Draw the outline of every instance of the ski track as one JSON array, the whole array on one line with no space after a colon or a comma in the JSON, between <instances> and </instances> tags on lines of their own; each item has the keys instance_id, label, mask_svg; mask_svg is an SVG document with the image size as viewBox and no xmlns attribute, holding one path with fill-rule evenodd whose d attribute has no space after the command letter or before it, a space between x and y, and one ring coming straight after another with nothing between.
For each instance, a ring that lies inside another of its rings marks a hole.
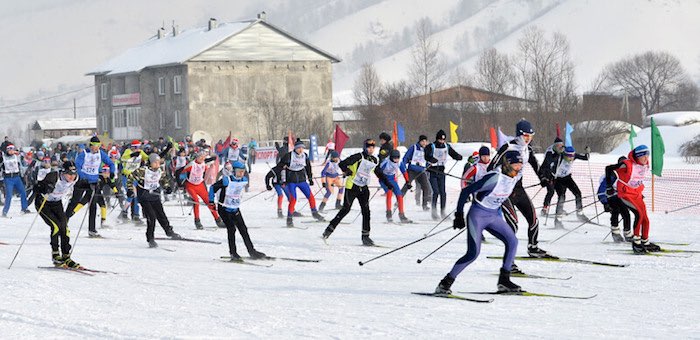
<instances>
[{"instance_id":1,"label":"ski track","mask_svg":"<svg viewBox=\"0 0 700 340\"><path fill-rule=\"evenodd\" d=\"M203 233L193 229L192 217L173 219L174 229L185 237L221 241L221 245L175 241L158 241L163 247L174 248L176 253L146 248L145 227L116 223L116 214L109 215L112 228L100 231L106 236L120 239L88 239L83 229L73 257L88 268L114 271L120 274L98 274L92 277L35 268L49 265L48 226L37 220L13 268L0 274L0 333L3 338L77 337L86 338L334 338L524 338L632 338L640 334L639 320L644 320L643 336L651 338L696 337L700 330L695 319L694 306L699 296L696 287L699 257L675 258L629 255L606 250L628 246L601 243L609 229L587 224L555 243L540 242L541 247L558 256L630 264L628 268L612 268L580 264L519 260L518 265L527 273L551 276L574 276L570 281L516 278L512 279L528 291L575 295L599 294L592 300L568 300L531 297L497 296L491 305L412 296L411 291L431 291L466 249L466 239L460 236L421 264L415 263L458 232L449 230L361 267L357 264L392 249L360 247L361 218L350 225L339 225L326 246L320 238L326 223L310 223L307 230L279 228L284 222L276 218L275 202L265 201L263 194L243 204L242 212L248 226L261 228L249 230L256 248L272 256L323 260L319 263L303 263L279 260L259 262L274 264L271 269L220 262L217 258L228 253L225 229ZM384 224L384 198L377 195L372 202L372 238L379 244L394 248L420 238L438 222L430 222L430 215L412 203L413 195L409 193L406 216L419 222L403 226ZM481 257L459 276L453 287L454 291L494 291L500 260L485 259L487 255L503 255L502 243L487 234L488 243L482 244ZM651 214L652 241L690 242L690 247L665 246L670 249L697 249L700 242L696 216ZM18 202L13 202L10 220L1 220L0 241L12 244L0 247L0 262L7 267L34 216L20 216ZM262 190L262 173L253 172L249 197ZM540 240L553 240L567 231L541 228ZM453 208L457 196L453 181L448 178L448 211ZM167 214L182 216L182 209L171 201L165 207ZM209 228L215 225L210 213L201 208L202 223ZM69 223L75 235L84 209ZM239 255L248 255L237 233ZM525 255L526 240L519 240L519 255ZM580 225L578 221L563 221L568 230ZM527 238L523 222L518 237ZM156 226L156 237L164 236L161 228ZM445 220L436 231L452 224ZM584 211L593 217L593 206ZM337 210L325 215L332 220ZM307 206L302 213L311 214Z\"/></svg>"}]
</instances>

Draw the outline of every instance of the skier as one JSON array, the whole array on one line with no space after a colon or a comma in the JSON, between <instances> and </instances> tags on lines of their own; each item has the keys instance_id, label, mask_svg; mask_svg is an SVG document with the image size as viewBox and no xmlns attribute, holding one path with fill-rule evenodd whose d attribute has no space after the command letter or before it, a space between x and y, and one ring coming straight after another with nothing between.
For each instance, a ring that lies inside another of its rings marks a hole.
<instances>
[{"instance_id":1,"label":"skier","mask_svg":"<svg viewBox=\"0 0 700 340\"><path fill-rule=\"evenodd\" d=\"M287 222L287 227L294 227L293 220L293 214L295 213L296 195L296 189L299 188L309 201L313 217L320 221L324 221L324 219L318 212L316 208L315 197L312 195L310 187L314 185L311 165L308 156L304 151L304 145L302 141L297 140L294 145L294 149L283 156L281 160L277 165L285 169L285 182L289 195ZM308 176L308 183L306 182Z\"/></svg>"},{"instance_id":2,"label":"skier","mask_svg":"<svg viewBox=\"0 0 700 340\"><path fill-rule=\"evenodd\" d=\"M289 193L284 183L283 168L279 163L269 170L265 177L265 181L266 189L269 191L273 189L273 186L276 192L277 196L277 212L278 218L284 218L282 207L283 200L285 196L289 202ZM228 162L227 165L231 165Z\"/></svg>"},{"instance_id":3,"label":"skier","mask_svg":"<svg viewBox=\"0 0 700 340\"><path fill-rule=\"evenodd\" d=\"M597 193L600 202L603 204L605 212L610 212L611 232L613 240L617 243L633 241L633 234L631 229L629 209L627 207L619 198L616 191L611 197L606 194L606 176L601 176L599 187ZM623 220L623 226L624 236L620 233L619 224L620 215ZM623 156L618 159L617 165L621 163L628 158ZM613 171L611 179L612 184L616 182L615 172ZM611 186L614 190L615 185Z\"/></svg>"},{"instance_id":4,"label":"skier","mask_svg":"<svg viewBox=\"0 0 700 340\"><path fill-rule=\"evenodd\" d=\"M7 143L0 166L3 170L5 193L5 200L2 213L2 217L6 217L10 207L15 191L19 193L21 202L21 211L23 214L30 213L28 206L27 196L24 184L21 177L21 172L22 160L13 144Z\"/></svg>"},{"instance_id":5,"label":"skier","mask_svg":"<svg viewBox=\"0 0 700 340\"><path fill-rule=\"evenodd\" d=\"M398 206L400 222L403 223L410 223L413 222L405 216L403 194L396 180L396 173L398 169L403 176L409 190L411 186L408 180L408 175L405 167L401 160L400 152L397 150L391 150L390 155L381 162L380 168L386 178L387 184L381 185L386 194L386 217L388 222L392 222L392 192L396 197Z\"/></svg>"},{"instance_id":6,"label":"skier","mask_svg":"<svg viewBox=\"0 0 700 340\"><path fill-rule=\"evenodd\" d=\"M223 160L232 164L236 161L247 162L247 158L245 153L239 148L239 141L237 138L233 138L229 147L226 151L226 155ZM245 189L246 193L249 189L249 183L247 183ZM247 168L245 176L250 177Z\"/></svg>"},{"instance_id":7,"label":"skier","mask_svg":"<svg viewBox=\"0 0 700 340\"><path fill-rule=\"evenodd\" d=\"M544 198L543 207L539 216L547 216L551 201L555 192L554 183L554 174L556 166L559 162L565 147L562 138L556 137L553 144L546 149L543 162L540 168L538 174L540 181L540 185L548 190Z\"/></svg>"},{"instance_id":8,"label":"skier","mask_svg":"<svg viewBox=\"0 0 700 340\"><path fill-rule=\"evenodd\" d=\"M110 174L110 170L109 165L103 164L98 182L96 184L94 197L89 208L91 211L95 210L95 215L98 205L100 209L100 228L110 228L106 221L108 212L105 197L105 193L112 193L113 195L118 192L115 179ZM95 224L95 220L90 220L89 223ZM93 235L89 237L98 237L100 236Z\"/></svg>"},{"instance_id":9,"label":"skier","mask_svg":"<svg viewBox=\"0 0 700 340\"><path fill-rule=\"evenodd\" d=\"M510 196L504 203L506 209L503 210L506 221L516 233L518 229L518 222L515 207L523 214L528 223L528 254L533 257L545 257L549 255L538 246L539 222L534 207L523 186L522 179L517 183ZM491 171L503 162L503 157L506 151L511 150L519 151L523 160L529 162L536 174L540 168L530 145L534 135L534 131L530 123L525 120L521 120L516 125L516 138L505 144L500 147L496 155L492 160L487 170Z\"/></svg>"},{"instance_id":10,"label":"skier","mask_svg":"<svg viewBox=\"0 0 700 340\"><path fill-rule=\"evenodd\" d=\"M251 240L244 220L240 211L241 197L246 183L248 179L245 175L245 164L240 161L234 161L232 165L234 173L228 177L223 177L209 188L209 205L211 209L215 209L218 201L218 210L224 222L227 229L229 250L231 261L241 261L241 256L236 252L235 236L236 228L239 231L249 254L251 258L256 259L266 258L266 254L260 252L255 249ZM215 195L217 191L221 191L217 202Z\"/></svg>"},{"instance_id":11,"label":"skier","mask_svg":"<svg viewBox=\"0 0 700 340\"><path fill-rule=\"evenodd\" d=\"M409 189L410 184L414 181L418 184L416 187L416 204L422 207L424 211L429 210L428 203L432 196L432 190L426 172L429 165L426 161L424 150L428 143L428 138L424 135L420 135L417 143L407 149L402 162L407 165L408 177L409 179L402 188L402 194L406 194ZM422 191L422 201L419 199Z\"/></svg>"},{"instance_id":12,"label":"skier","mask_svg":"<svg viewBox=\"0 0 700 340\"><path fill-rule=\"evenodd\" d=\"M344 194L344 187L342 181L342 176L343 174L338 165L340 160L339 155L336 151L330 151L330 158L326 163L321 173L321 182L325 188L326 192L319 207L319 212L322 212L325 207L328 200L334 192L334 187L339 187L336 199L335 209L339 210L342 206L342 198Z\"/></svg>"},{"instance_id":13,"label":"skier","mask_svg":"<svg viewBox=\"0 0 700 340\"><path fill-rule=\"evenodd\" d=\"M378 157L379 165L382 161L389 156L390 152L390 151L394 149L393 142L391 141L391 137L388 133L384 132L382 132L379 136L380 145L380 149Z\"/></svg>"},{"instance_id":14,"label":"skier","mask_svg":"<svg viewBox=\"0 0 700 340\"><path fill-rule=\"evenodd\" d=\"M200 219L199 206L199 197L208 206L213 216L218 227L222 228L226 227L224 223L217 212L215 206L210 206L206 186L204 182L204 176L209 167L209 164L216 161L216 157L205 158L207 153L200 151L193 162L186 166L179 174L180 180L185 182L184 186L186 191L190 196L194 204L193 208L194 214L194 222L196 229L204 229Z\"/></svg>"},{"instance_id":15,"label":"skier","mask_svg":"<svg viewBox=\"0 0 700 340\"><path fill-rule=\"evenodd\" d=\"M50 240L52 251L52 260L54 265L73 268L80 268L79 264L71 259L71 249L68 225L68 219L63 208L62 199L69 195L77 181L77 169L73 161L67 161L63 163L61 171L51 171L35 185L34 190L37 194L37 198L35 201L35 206L38 212L41 217L51 229Z\"/></svg>"},{"instance_id":16,"label":"skier","mask_svg":"<svg viewBox=\"0 0 700 340\"><path fill-rule=\"evenodd\" d=\"M643 200L644 179L649 167L649 156L650 152L648 147L644 145L639 145L629 152L628 159L620 163L606 166L606 194L612 197L615 193L615 189L617 189L617 195L621 201L625 204L635 217L633 242L632 247L634 253L639 254L647 252L655 252L660 251L660 247L653 243L649 242L649 229L650 225L645 204ZM613 170L617 173L617 182L612 182Z\"/></svg>"},{"instance_id":17,"label":"skier","mask_svg":"<svg viewBox=\"0 0 700 340\"><path fill-rule=\"evenodd\" d=\"M156 153L152 153L149 157L148 165L140 167L131 173L127 180L127 196L132 197L137 196L139 203L142 207L147 220L147 225L146 238L150 248L154 248L158 246L154 239L154 233L156 221L157 220L165 232L167 236L175 240L182 239L180 235L174 232L163 209L162 203L160 200L160 194L161 190L165 190L166 194L170 194L171 190L168 179L160 167L161 157Z\"/></svg>"},{"instance_id":18,"label":"skier","mask_svg":"<svg viewBox=\"0 0 700 340\"><path fill-rule=\"evenodd\" d=\"M86 204L88 204L89 237L101 237L96 229L95 221L96 215L96 206L92 204L100 177L100 170L103 163L109 167L109 177L113 179L116 174L114 163L110 159L106 152L101 149L101 143L98 137L94 136L90 140L90 145L89 149L79 153L76 157L75 163L78 170L79 180L75 185L71 199L66 209L66 215L69 219Z\"/></svg>"},{"instance_id":19,"label":"skier","mask_svg":"<svg viewBox=\"0 0 700 340\"><path fill-rule=\"evenodd\" d=\"M462 178L462 190L468 185L481 179L488 172L487 170L490 160L490 148L486 146L481 146L477 154L477 161L473 164L469 164L465 165L465 169Z\"/></svg>"},{"instance_id":20,"label":"skier","mask_svg":"<svg viewBox=\"0 0 700 340\"><path fill-rule=\"evenodd\" d=\"M451 287L457 276L479 256L483 232L486 230L504 243L505 247L503 261L497 286L499 292L521 292L521 287L510 281L510 277L518 242L514 230L503 220L502 206L522 178L521 172L523 160L520 152L513 150L508 150L501 155L500 169L488 172L483 178L469 185L461 191L453 224L454 229L462 229L468 226L467 233L467 240L468 246L467 253L456 262L452 269L440 282L435 290L435 294L451 294ZM468 197L472 194L476 195L467 215L468 222L465 224L463 209Z\"/></svg>"},{"instance_id":21,"label":"skier","mask_svg":"<svg viewBox=\"0 0 700 340\"><path fill-rule=\"evenodd\" d=\"M121 161L123 165L122 172L122 184L125 190L128 190L127 179L133 171L141 167L142 163L148 161L148 156L144 151L140 149L142 144L139 140L133 140L130 145L130 148L122 152ZM143 223L139 216L140 216L140 209L138 199L137 197L127 198L127 203L123 208L119 217L124 220L128 220L128 211L130 207L133 222L139 224Z\"/></svg>"},{"instance_id":22,"label":"skier","mask_svg":"<svg viewBox=\"0 0 700 340\"><path fill-rule=\"evenodd\" d=\"M430 181L432 189L432 200L431 215L434 220L438 220L437 207L438 196L440 197L441 217L445 219L446 215L445 208L446 208L445 171L445 166L448 154L453 159L458 161L464 158L448 144L446 142L446 135L443 130L439 130L436 135L435 142L425 147L425 158L431 165L430 170Z\"/></svg>"},{"instance_id":23,"label":"skier","mask_svg":"<svg viewBox=\"0 0 700 340\"><path fill-rule=\"evenodd\" d=\"M345 195L343 205L337 215L332 219L322 235L324 241L328 239L341 221L350 211L353 203L356 198L359 202L362 215L362 241L364 246L375 246L373 240L369 237L370 233L369 187L367 187L372 171L376 175L380 182L389 186L385 176L377 166L379 162L373 154L377 143L372 139L366 139L364 143L363 151L348 157L340 162L339 166L346 176Z\"/></svg>"},{"instance_id":24,"label":"skier","mask_svg":"<svg viewBox=\"0 0 700 340\"><path fill-rule=\"evenodd\" d=\"M573 162L575 159L588 160L590 156L588 152L584 155L576 152L572 146L567 146L558 161L553 171L555 190L558 196L555 219L555 228L564 228L560 219L563 217L563 207L566 195L566 189L570 190L575 195L576 213L579 220L584 222L590 220L582 213L582 197L581 192L571 175Z\"/></svg>"}]
</instances>

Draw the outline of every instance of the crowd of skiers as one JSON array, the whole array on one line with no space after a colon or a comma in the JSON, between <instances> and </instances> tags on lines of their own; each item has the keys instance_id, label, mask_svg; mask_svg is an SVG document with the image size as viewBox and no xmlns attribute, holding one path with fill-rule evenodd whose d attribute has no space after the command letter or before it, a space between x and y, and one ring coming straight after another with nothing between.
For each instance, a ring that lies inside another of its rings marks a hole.
<instances>
[{"instance_id":1,"label":"crowd of skiers","mask_svg":"<svg viewBox=\"0 0 700 340\"><path fill-rule=\"evenodd\" d=\"M371 177L376 177L385 196L385 217L390 223L398 209L398 223L412 223L406 215L404 197L416 182L416 203L435 220L447 219L446 176L460 178L461 190L453 222L455 229L467 228L468 251L438 284L435 293L448 294L456 276L478 257L484 229L503 242L506 248L498 284L500 291L516 291L520 288L510 281L510 274L519 270L514 262L517 243L518 218L516 208L526 219L528 240L527 251L530 257L551 256L538 246L539 224L537 212L522 183L524 163L528 163L537 175L539 183L546 192L539 217L547 217L554 194L558 195L554 218L555 227L561 227L567 190L573 194L578 218L583 222L590 221L583 213L582 195L572 176L572 163L576 160L589 160L589 149L583 155L557 137L546 151L542 165L536 159L530 144L536 133L530 123L522 119L516 126L514 139L502 145L492 157L490 146L484 146L469 157L461 176L453 176L446 167L448 157L458 161L464 157L446 142L445 131L438 131L432 143L423 134L402 156L386 133L379 135L379 146L373 138L365 140L361 151L342 159L332 143L327 144L326 157L319 177L315 177L303 141L297 140L289 151L279 149L281 155L264 178L266 190L276 190L277 217L286 219L288 227L294 227L294 217L302 216L297 210L297 189L306 197L314 219L325 222L322 213L334 194L336 213L322 233L323 241L327 240L350 211L355 201L359 203L362 219L361 239L363 245L372 246L370 213ZM248 192L251 152L240 147L237 139L217 143L212 149L203 141L193 142L189 137L178 143L160 138L157 142L135 140L121 145L106 145L93 136L87 146L79 146L73 160L64 152L55 157L58 150L42 149L29 156L18 154L18 148L6 139L2 146L3 156L1 165L6 195L3 217L7 214L14 190L20 193L23 214L32 200L42 219L51 227L52 259L57 266L80 267L71 257L68 222L81 208L88 206L88 237L100 237L96 227L99 207L102 227L106 227L109 205L120 209L119 219L142 223L140 215L146 216L146 240L150 247L157 247L154 234L157 221L169 238L178 239L163 208L162 200L169 200L177 189L193 207L195 228L202 229L199 205L207 206L218 227L228 229L230 255L233 261L242 259L236 250L235 233L238 229L251 258L262 258L266 255L255 249L240 210L242 193ZM615 164L609 165L599 183L597 198L611 214L611 233L616 242L630 241L634 252L658 251L659 247L649 241L649 223L642 195L644 177L648 171L649 151L645 146L638 146ZM317 178L324 191L322 201L318 206L312 189ZM26 198L25 187L31 183L32 199ZM465 218L464 206L469 201L473 202ZM246 148L253 150L258 146L252 139ZM71 197L65 210L61 200ZM623 221L623 230L618 229L620 217ZM283 206L285 197L287 201L286 215ZM32 182L25 179L28 172Z\"/></svg>"}]
</instances>

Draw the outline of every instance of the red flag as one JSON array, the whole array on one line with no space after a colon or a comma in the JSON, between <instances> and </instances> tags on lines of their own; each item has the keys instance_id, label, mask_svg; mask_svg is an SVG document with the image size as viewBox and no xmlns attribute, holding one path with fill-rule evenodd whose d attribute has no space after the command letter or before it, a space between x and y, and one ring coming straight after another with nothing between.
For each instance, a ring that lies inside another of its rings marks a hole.
<instances>
[{"instance_id":1,"label":"red flag","mask_svg":"<svg viewBox=\"0 0 700 340\"><path fill-rule=\"evenodd\" d=\"M395 120L393 123L392 138L393 142L394 140L394 149L397 149L399 141L398 140L397 122Z\"/></svg>"},{"instance_id":2,"label":"red flag","mask_svg":"<svg viewBox=\"0 0 700 340\"><path fill-rule=\"evenodd\" d=\"M559 123L556 123L556 132L557 138L561 138L561 133Z\"/></svg>"},{"instance_id":3,"label":"red flag","mask_svg":"<svg viewBox=\"0 0 700 340\"><path fill-rule=\"evenodd\" d=\"M491 147L494 149L498 149L498 137L496 131L494 127L491 127L490 130L490 137Z\"/></svg>"},{"instance_id":4,"label":"red flag","mask_svg":"<svg viewBox=\"0 0 700 340\"><path fill-rule=\"evenodd\" d=\"M349 139L349 136L344 132L342 130L338 124L336 124L335 133L334 132L335 151L337 151L339 155L343 150L344 146Z\"/></svg>"},{"instance_id":5,"label":"red flag","mask_svg":"<svg viewBox=\"0 0 700 340\"><path fill-rule=\"evenodd\" d=\"M291 130L288 130L288 151L291 152L294 148L294 141Z\"/></svg>"},{"instance_id":6,"label":"red flag","mask_svg":"<svg viewBox=\"0 0 700 340\"><path fill-rule=\"evenodd\" d=\"M227 138L224 142L223 145L223 149L225 149L229 147L230 146L231 138L231 131L229 131L229 134Z\"/></svg>"}]
</instances>

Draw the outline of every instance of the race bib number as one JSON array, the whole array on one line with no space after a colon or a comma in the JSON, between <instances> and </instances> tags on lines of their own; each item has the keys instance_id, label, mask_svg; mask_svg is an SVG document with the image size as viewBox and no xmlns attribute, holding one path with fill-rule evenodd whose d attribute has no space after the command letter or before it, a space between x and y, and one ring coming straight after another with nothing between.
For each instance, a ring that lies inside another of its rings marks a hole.
<instances>
[{"instance_id":1,"label":"race bib number","mask_svg":"<svg viewBox=\"0 0 700 340\"><path fill-rule=\"evenodd\" d=\"M356 172L353 182L355 185L362 186L366 186L369 182L371 172L372 172L377 165L369 160L363 159L359 165Z\"/></svg>"}]
</instances>

